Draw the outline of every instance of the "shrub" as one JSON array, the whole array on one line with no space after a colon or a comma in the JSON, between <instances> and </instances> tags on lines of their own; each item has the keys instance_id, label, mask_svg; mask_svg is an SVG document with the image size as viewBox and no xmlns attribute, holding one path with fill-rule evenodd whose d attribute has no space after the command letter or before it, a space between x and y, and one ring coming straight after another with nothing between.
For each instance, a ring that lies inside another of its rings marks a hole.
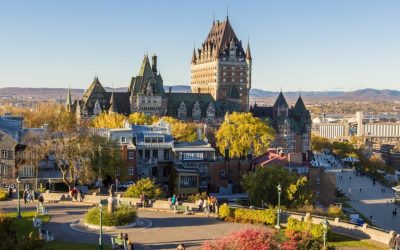
<instances>
[{"instance_id":1,"label":"shrub","mask_svg":"<svg viewBox=\"0 0 400 250\"><path fill-rule=\"evenodd\" d=\"M314 239L318 240L322 240L323 239L324 229L322 224L313 224L310 220L308 221L300 221L293 218L289 218L287 223L286 232L287 236L289 237L293 235L295 233L308 233Z\"/></svg>"},{"instance_id":2,"label":"shrub","mask_svg":"<svg viewBox=\"0 0 400 250\"><path fill-rule=\"evenodd\" d=\"M343 212L341 207L339 206L334 205L330 205L327 210L327 213L329 217L341 217L343 216Z\"/></svg>"},{"instance_id":3,"label":"shrub","mask_svg":"<svg viewBox=\"0 0 400 250\"><path fill-rule=\"evenodd\" d=\"M136 210L128 206L121 206L117 208L116 209L113 214L109 214L106 207L103 207L103 216L102 221L103 225L108 226L121 226L126 225L132 222L136 219ZM89 209L87 213L86 212L85 217L84 219L86 223L98 225L100 224L100 208L98 207L94 207L90 209Z\"/></svg>"},{"instance_id":4,"label":"shrub","mask_svg":"<svg viewBox=\"0 0 400 250\"><path fill-rule=\"evenodd\" d=\"M145 179L141 179L138 181L133 185L129 187L125 193L125 197L130 197L139 198L142 193L144 193L148 199L152 199L157 198L161 196L163 192L159 186L155 184L153 180L149 178L143 178Z\"/></svg>"},{"instance_id":5,"label":"shrub","mask_svg":"<svg viewBox=\"0 0 400 250\"><path fill-rule=\"evenodd\" d=\"M199 200L200 198L207 199L207 197L208 197L206 192L202 192L202 193L193 194L188 196L188 201L191 202L195 202Z\"/></svg>"},{"instance_id":6,"label":"shrub","mask_svg":"<svg viewBox=\"0 0 400 250\"><path fill-rule=\"evenodd\" d=\"M273 225L276 223L276 214L275 210L271 209L259 210L254 210L239 208L231 208L226 204L219 207L219 217L227 221L233 221L243 223Z\"/></svg>"},{"instance_id":7,"label":"shrub","mask_svg":"<svg viewBox=\"0 0 400 250\"><path fill-rule=\"evenodd\" d=\"M0 189L0 201L3 201L7 199L8 198L8 194L4 189Z\"/></svg>"}]
</instances>

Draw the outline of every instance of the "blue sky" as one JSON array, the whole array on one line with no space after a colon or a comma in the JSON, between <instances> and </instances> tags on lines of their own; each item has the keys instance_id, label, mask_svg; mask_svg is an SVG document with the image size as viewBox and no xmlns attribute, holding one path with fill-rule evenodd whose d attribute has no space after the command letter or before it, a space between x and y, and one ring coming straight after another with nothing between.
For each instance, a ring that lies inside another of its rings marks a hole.
<instances>
[{"instance_id":1,"label":"blue sky","mask_svg":"<svg viewBox=\"0 0 400 250\"><path fill-rule=\"evenodd\" d=\"M179 84L190 85L190 60L194 44L200 45L211 27L213 14L218 19L225 19L227 3L229 7L229 18L239 38L245 42L250 39L253 61L253 88L276 91L283 87L283 91L312 90L352 90L366 87L400 89L400 1L381 0L331 0L299 1L295 0L263 1L213 1L209 0L193 1L176 0L172 1L161 0L125 1L78 0L62 1L46 0L36 1L0 0L0 87L59 87L86 88L96 74L105 86L127 87L131 77L137 74L144 53L157 54L159 67L166 85Z\"/></svg>"}]
</instances>

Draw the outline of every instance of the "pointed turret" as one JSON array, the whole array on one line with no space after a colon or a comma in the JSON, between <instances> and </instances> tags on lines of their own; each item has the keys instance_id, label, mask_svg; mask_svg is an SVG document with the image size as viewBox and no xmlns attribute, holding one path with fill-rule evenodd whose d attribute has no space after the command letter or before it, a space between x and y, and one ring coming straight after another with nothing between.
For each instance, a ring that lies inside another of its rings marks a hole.
<instances>
[{"instance_id":1,"label":"pointed turret","mask_svg":"<svg viewBox=\"0 0 400 250\"><path fill-rule=\"evenodd\" d=\"M192 58L191 62L194 63L196 62L196 52L194 47L193 52Z\"/></svg>"},{"instance_id":2,"label":"pointed turret","mask_svg":"<svg viewBox=\"0 0 400 250\"><path fill-rule=\"evenodd\" d=\"M150 65L149 59L147 54L145 54L143 59L141 67L139 72L139 76L143 76L144 78L153 77L154 75L152 69Z\"/></svg>"},{"instance_id":3,"label":"pointed turret","mask_svg":"<svg viewBox=\"0 0 400 250\"><path fill-rule=\"evenodd\" d=\"M246 54L246 59L248 60L252 60L250 49L250 46L248 41L247 45Z\"/></svg>"},{"instance_id":4,"label":"pointed turret","mask_svg":"<svg viewBox=\"0 0 400 250\"><path fill-rule=\"evenodd\" d=\"M286 101L284 95L283 97L282 89L281 92L280 92L278 97L274 105L274 108L281 107L289 108L288 107L288 105Z\"/></svg>"},{"instance_id":5,"label":"pointed turret","mask_svg":"<svg viewBox=\"0 0 400 250\"><path fill-rule=\"evenodd\" d=\"M293 112L298 115L300 115L306 112L307 110L303 101L301 97L300 95L294 107Z\"/></svg>"},{"instance_id":6,"label":"pointed turret","mask_svg":"<svg viewBox=\"0 0 400 250\"><path fill-rule=\"evenodd\" d=\"M112 94L110 100L110 104L109 113L117 113L117 109L114 95L114 91L112 91Z\"/></svg>"},{"instance_id":7,"label":"pointed turret","mask_svg":"<svg viewBox=\"0 0 400 250\"><path fill-rule=\"evenodd\" d=\"M67 95L66 104L66 109L69 113L71 110L72 103L71 99L71 95L70 86L69 86Z\"/></svg>"}]
</instances>

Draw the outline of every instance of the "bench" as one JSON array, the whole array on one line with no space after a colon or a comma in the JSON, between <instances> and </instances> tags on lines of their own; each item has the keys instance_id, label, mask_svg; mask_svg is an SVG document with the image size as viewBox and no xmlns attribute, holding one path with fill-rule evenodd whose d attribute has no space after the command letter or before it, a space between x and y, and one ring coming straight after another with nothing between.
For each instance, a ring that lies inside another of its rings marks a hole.
<instances>
[{"instance_id":1,"label":"bench","mask_svg":"<svg viewBox=\"0 0 400 250\"><path fill-rule=\"evenodd\" d=\"M41 238L47 241L47 242L52 241L56 238L55 237L52 233L47 230L39 228L39 234L40 238Z\"/></svg>"},{"instance_id":2,"label":"bench","mask_svg":"<svg viewBox=\"0 0 400 250\"><path fill-rule=\"evenodd\" d=\"M41 228L42 224L42 220L38 218L36 217L37 216L33 217L33 227L36 228Z\"/></svg>"}]
</instances>

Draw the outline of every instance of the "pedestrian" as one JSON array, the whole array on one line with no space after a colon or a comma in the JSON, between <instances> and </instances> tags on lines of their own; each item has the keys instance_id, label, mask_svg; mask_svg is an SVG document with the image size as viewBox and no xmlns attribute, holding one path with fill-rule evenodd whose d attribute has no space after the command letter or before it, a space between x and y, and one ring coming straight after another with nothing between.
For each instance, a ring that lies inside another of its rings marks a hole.
<instances>
[{"instance_id":1,"label":"pedestrian","mask_svg":"<svg viewBox=\"0 0 400 250\"><path fill-rule=\"evenodd\" d=\"M133 242L129 240L128 240L126 244L126 249L129 250L134 250Z\"/></svg>"},{"instance_id":2,"label":"pedestrian","mask_svg":"<svg viewBox=\"0 0 400 250\"><path fill-rule=\"evenodd\" d=\"M41 193L38 199L38 201L41 207L43 207L44 199L43 195Z\"/></svg>"},{"instance_id":3,"label":"pedestrian","mask_svg":"<svg viewBox=\"0 0 400 250\"><path fill-rule=\"evenodd\" d=\"M185 246L183 245L185 244L179 244L176 249L177 250L186 250Z\"/></svg>"},{"instance_id":4,"label":"pedestrian","mask_svg":"<svg viewBox=\"0 0 400 250\"><path fill-rule=\"evenodd\" d=\"M11 186L9 186L8 190L9 198L12 199L12 192L13 190Z\"/></svg>"},{"instance_id":5,"label":"pedestrian","mask_svg":"<svg viewBox=\"0 0 400 250\"><path fill-rule=\"evenodd\" d=\"M394 233L389 242L389 244L390 250L395 250L396 246L396 239L397 235L398 234Z\"/></svg>"},{"instance_id":6,"label":"pedestrian","mask_svg":"<svg viewBox=\"0 0 400 250\"><path fill-rule=\"evenodd\" d=\"M23 192L23 196L24 204L28 203L27 202L28 191L26 188Z\"/></svg>"},{"instance_id":7,"label":"pedestrian","mask_svg":"<svg viewBox=\"0 0 400 250\"><path fill-rule=\"evenodd\" d=\"M83 202L84 198L84 195L81 188L79 188L78 191L79 201L82 202Z\"/></svg>"},{"instance_id":8,"label":"pedestrian","mask_svg":"<svg viewBox=\"0 0 400 250\"><path fill-rule=\"evenodd\" d=\"M177 199L176 201L176 196L174 193L171 199L172 208L175 210L176 209L176 205Z\"/></svg>"},{"instance_id":9,"label":"pedestrian","mask_svg":"<svg viewBox=\"0 0 400 250\"><path fill-rule=\"evenodd\" d=\"M203 207L203 200L200 196L200 198L197 203L199 212L201 212Z\"/></svg>"}]
</instances>

